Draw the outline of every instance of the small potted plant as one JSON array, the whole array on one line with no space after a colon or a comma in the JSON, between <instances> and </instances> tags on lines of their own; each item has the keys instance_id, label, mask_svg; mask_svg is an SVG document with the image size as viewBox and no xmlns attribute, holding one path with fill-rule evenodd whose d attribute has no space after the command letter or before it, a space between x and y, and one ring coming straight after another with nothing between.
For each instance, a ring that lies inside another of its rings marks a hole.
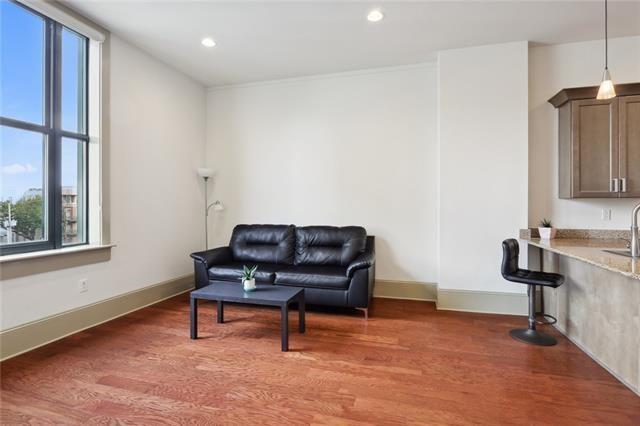
<instances>
[{"instance_id":1,"label":"small potted plant","mask_svg":"<svg viewBox=\"0 0 640 426\"><path fill-rule=\"evenodd\" d=\"M258 267L257 265L251 268L250 268L245 265L243 268L242 278L243 287L244 291L248 292L256 290L255 274Z\"/></svg>"},{"instance_id":2,"label":"small potted plant","mask_svg":"<svg viewBox=\"0 0 640 426\"><path fill-rule=\"evenodd\" d=\"M552 223L550 219L545 218L541 220L538 228L539 234L541 239L552 239L556 237L557 229L553 227Z\"/></svg>"}]
</instances>

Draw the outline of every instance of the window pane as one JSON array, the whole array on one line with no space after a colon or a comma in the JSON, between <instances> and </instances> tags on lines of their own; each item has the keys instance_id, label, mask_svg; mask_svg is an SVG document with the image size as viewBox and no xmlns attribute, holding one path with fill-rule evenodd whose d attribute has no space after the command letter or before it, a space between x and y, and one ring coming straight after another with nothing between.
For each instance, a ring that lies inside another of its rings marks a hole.
<instances>
[{"instance_id":1,"label":"window pane","mask_svg":"<svg viewBox=\"0 0 640 426\"><path fill-rule=\"evenodd\" d=\"M85 152L86 146L85 142L67 138L62 138L62 166L61 170L62 180L62 241L64 245L81 243L85 242L86 224L86 175Z\"/></svg>"},{"instance_id":2,"label":"window pane","mask_svg":"<svg viewBox=\"0 0 640 426\"><path fill-rule=\"evenodd\" d=\"M0 245L2 245L45 240L45 201L43 196L45 170L45 138L43 134L8 127L0 126L0 164L2 168L0 183Z\"/></svg>"},{"instance_id":3,"label":"window pane","mask_svg":"<svg viewBox=\"0 0 640 426\"><path fill-rule=\"evenodd\" d=\"M20 120L39 124L43 124L44 110L44 47L45 30L44 19L11 2L5 1L0 1L0 60L1 64L0 79L0 115Z\"/></svg>"},{"instance_id":4,"label":"window pane","mask_svg":"<svg viewBox=\"0 0 640 426\"><path fill-rule=\"evenodd\" d=\"M62 33L62 87L61 91L62 115L62 129L78 133L85 133L86 90L86 39L73 31L63 28Z\"/></svg>"}]
</instances>

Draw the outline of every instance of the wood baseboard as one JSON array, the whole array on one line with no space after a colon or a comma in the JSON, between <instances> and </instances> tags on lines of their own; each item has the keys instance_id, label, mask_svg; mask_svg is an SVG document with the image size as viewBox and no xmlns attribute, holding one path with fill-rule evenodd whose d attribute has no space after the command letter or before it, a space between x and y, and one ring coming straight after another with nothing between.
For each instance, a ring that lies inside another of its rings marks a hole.
<instances>
[{"instance_id":1,"label":"wood baseboard","mask_svg":"<svg viewBox=\"0 0 640 426\"><path fill-rule=\"evenodd\" d=\"M387 280L376 280L374 288L374 297L379 298L384 298L429 301L436 301L437 297L437 284L433 283L407 281Z\"/></svg>"},{"instance_id":2,"label":"wood baseboard","mask_svg":"<svg viewBox=\"0 0 640 426\"><path fill-rule=\"evenodd\" d=\"M0 362L5 360L86 329L108 321L190 290L194 287L194 276L190 274L153 285L88 305L5 330L0 333Z\"/></svg>"},{"instance_id":3,"label":"wood baseboard","mask_svg":"<svg viewBox=\"0 0 640 426\"><path fill-rule=\"evenodd\" d=\"M447 310L469 312L514 315L522 315L526 316L528 311L528 302L527 295L518 293L489 292L475 291L442 289L438 288L437 307L440 310Z\"/></svg>"},{"instance_id":4,"label":"wood baseboard","mask_svg":"<svg viewBox=\"0 0 640 426\"><path fill-rule=\"evenodd\" d=\"M436 302L438 309L443 310L484 313L518 315L527 315L527 298L526 294L440 289L436 283L388 280L376 280L374 291L374 297L381 298L428 301Z\"/></svg>"}]
</instances>

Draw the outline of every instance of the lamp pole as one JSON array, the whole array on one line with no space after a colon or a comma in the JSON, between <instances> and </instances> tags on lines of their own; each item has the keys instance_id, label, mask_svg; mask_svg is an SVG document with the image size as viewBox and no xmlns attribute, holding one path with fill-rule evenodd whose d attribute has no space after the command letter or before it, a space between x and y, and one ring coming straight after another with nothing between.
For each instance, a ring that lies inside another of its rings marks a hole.
<instances>
[{"instance_id":1,"label":"lamp pole","mask_svg":"<svg viewBox=\"0 0 640 426\"><path fill-rule=\"evenodd\" d=\"M205 249L208 250L209 249L208 242L209 242L208 235L208 217L210 208L214 206L214 210L223 210L225 205L219 200L214 201L213 203L209 204L208 199L208 182L209 178L213 176L213 170L208 168L198 168L197 171L199 176L204 179L205 203Z\"/></svg>"},{"instance_id":2,"label":"lamp pole","mask_svg":"<svg viewBox=\"0 0 640 426\"><path fill-rule=\"evenodd\" d=\"M209 178L207 176L203 177L205 186L205 245L207 251L208 249L208 213L209 209L208 202L208 198L207 183Z\"/></svg>"}]
</instances>

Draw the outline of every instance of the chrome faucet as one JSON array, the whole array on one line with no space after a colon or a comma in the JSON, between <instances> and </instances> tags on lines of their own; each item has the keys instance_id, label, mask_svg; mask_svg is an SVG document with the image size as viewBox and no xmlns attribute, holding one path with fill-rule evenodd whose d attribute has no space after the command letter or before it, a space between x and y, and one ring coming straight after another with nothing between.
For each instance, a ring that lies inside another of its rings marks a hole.
<instances>
[{"instance_id":1,"label":"chrome faucet","mask_svg":"<svg viewBox=\"0 0 640 426\"><path fill-rule=\"evenodd\" d=\"M640 240L638 224L638 218L640 214L640 203L633 208L632 214L631 237L631 255L634 259L640 257Z\"/></svg>"}]
</instances>

